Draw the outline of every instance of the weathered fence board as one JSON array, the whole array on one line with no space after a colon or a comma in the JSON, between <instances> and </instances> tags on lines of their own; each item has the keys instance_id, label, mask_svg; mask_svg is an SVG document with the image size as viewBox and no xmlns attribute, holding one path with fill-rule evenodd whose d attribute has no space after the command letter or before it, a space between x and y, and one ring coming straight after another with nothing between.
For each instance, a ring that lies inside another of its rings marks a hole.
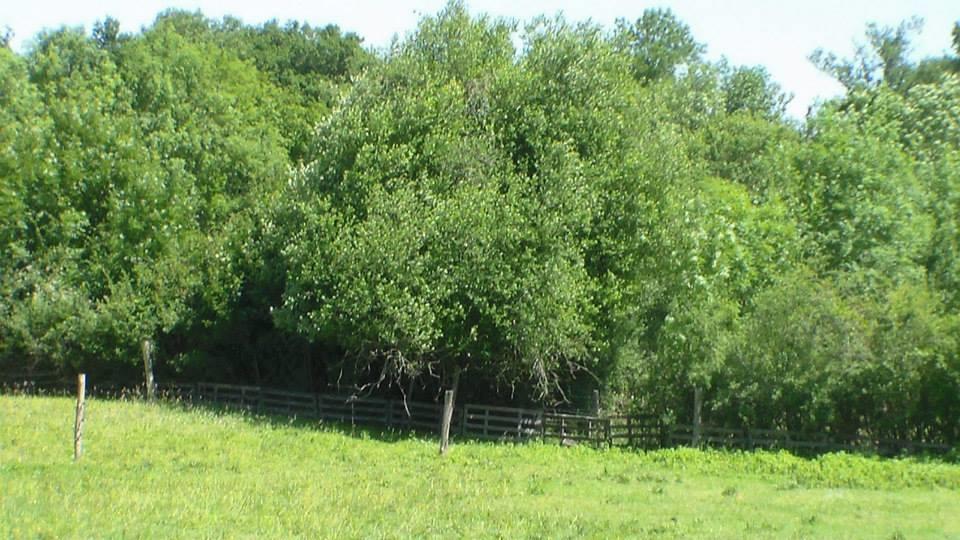
<instances>
[{"instance_id":1,"label":"weathered fence board","mask_svg":"<svg viewBox=\"0 0 960 540\"><path fill-rule=\"evenodd\" d=\"M543 419L542 411L495 406L484 406L467 404L464 408L461 424L461 434L470 437L492 440L526 440L539 436L542 431L541 426Z\"/></svg>"},{"instance_id":2,"label":"weathered fence board","mask_svg":"<svg viewBox=\"0 0 960 540\"><path fill-rule=\"evenodd\" d=\"M664 445L663 424L656 417L650 416L622 416L618 417L609 417L611 445L621 445L640 448L657 448Z\"/></svg>"}]
</instances>

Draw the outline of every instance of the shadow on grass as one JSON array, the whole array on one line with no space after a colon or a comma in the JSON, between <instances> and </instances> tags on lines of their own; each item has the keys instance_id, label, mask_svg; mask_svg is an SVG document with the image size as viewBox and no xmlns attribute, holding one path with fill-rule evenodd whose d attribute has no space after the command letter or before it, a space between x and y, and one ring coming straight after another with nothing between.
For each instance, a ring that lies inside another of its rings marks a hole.
<instances>
[{"instance_id":1,"label":"shadow on grass","mask_svg":"<svg viewBox=\"0 0 960 540\"><path fill-rule=\"evenodd\" d=\"M253 424L274 427L290 427L339 434L358 439L366 439L389 443L412 440L437 441L439 451L439 421L435 430L412 427L394 426L355 422L346 422L319 418L314 415L257 411L255 407L223 404L204 400L199 402L160 391L155 401L155 405L183 411L204 411L214 414L241 418ZM148 403L143 387L90 386L87 390L86 399L96 401L125 402L143 404ZM48 397L76 399L76 388L66 384L40 387L24 386L0 388L0 395ZM451 442L478 442L497 443L451 432Z\"/></svg>"},{"instance_id":2,"label":"shadow on grass","mask_svg":"<svg viewBox=\"0 0 960 540\"><path fill-rule=\"evenodd\" d=\"M439 450L439 424L435 431L415 428L391 427L361 423L348 423L321 419L308 415L290 415L256 411L251 408L232 406L208 402L196 402L162 399L157 404L186 411L200 410L219 415L227 415L242 418L254 424L276 427L285 427L339 434L356 439L393 443L412 440L436 442ZM946 454L916 453L891 456L868 451L838 452L884 459L906 459L921 463L960 464L960 448L956 448ZM451 432L451 443L515 444L520 445L543 442L538 437L519 441L514 439L492 440ZM832 452L790 451L779 449L757 449L769 452L786 452L794 457L813 462ZM645 449L626 446L615 446L619 449L641 453L661 451L676 447ZM702 450L714 452L727 452L733 454L753 452L750 450L703 447ZM600 450L610 447L603 445L585 445Z\"/></svg>"},{"instance_id":3,"label":"shadow on grass","mask_svg":"<svg viewBox=\"0 0 960 540\"><path fill-rule=\"evenodd\" d=\"M353 423L319 418L314 415L257 411L255 407L230 405L208 401L195 401L161 393L156 400L157 405L185 411L206 411L214 414L238 417L253 424L275 427L291 427L299 429L339 434L356 439L393 443L413 440L437 442L439 451L439 419L436 429L428 429L357 422ZM908 459L922 463L960 464L960 446L945 453L916 452L897 455L883 454L868 449L840 452L887 459ZM94 387L88 395L88 399L137 403L147 403L142 387L124 388L118 390ZM75 397L75 390L65 385L61 387L39 389L33 388L0 388L0 395L18 395L48 397ZM510 439L494 440L456 433L457 420L454 420L451 433L451 443L513 444L518 445L540 442L539 438L523 440ZM814 460L832 452L802 451L792 450L787 453L805 460ZM654 452L672 447L645 449L626 446L616 446L624 450L638 452ZM752 450L713 448L703 448L707 450L736 453L747 452ZM757 449L764 451L786 451L782 449ZM590 445L601 449L607 446L602 445Z\"/></svg>"},{"instance_id":4,"label":"shadow on grass","mask_svg":"<svg viewBox=\"0 0 960 540\"><path fill-rule=\"evenodd\" d=\"M318 418L311 415L285 414L272 412L260 412L251 407L240 407L208 402L192 402L188 400L166 399L157 399L157 405L184 411L203 411L218 415L236 417L255 425L267 426L275 428L283 427L337 434L357 439L374 440L379 442L392 443L413 440L425 441L434 440L439 445L439 425L436 431L402 427L390 427L365 423L350 423ZM460 436L455 437L451 436L451 440L462 441L471 439ZM138 398L138 402L145 402ZM135 400L128 398L124 398L131 401Z\"/></svg>"}]
</instances>

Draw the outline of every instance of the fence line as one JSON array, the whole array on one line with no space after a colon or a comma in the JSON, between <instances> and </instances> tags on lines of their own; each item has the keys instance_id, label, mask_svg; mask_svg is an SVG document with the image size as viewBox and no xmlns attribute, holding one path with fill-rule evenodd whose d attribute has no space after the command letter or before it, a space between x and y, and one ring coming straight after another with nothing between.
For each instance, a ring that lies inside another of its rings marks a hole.
<instances>
[{"instance_id":1,"label":"fence line","mask_svg":"<svg viewBox=\"0 0 960 540\"><path fill-rule=\"evenodd\" d=\"M645 449L696 445L698 440L693 426L684 424L666 425L653 415L606 416L473 404L463 404L454 408L451 436L485 440L524 442L533 440L556 441L564 445L585 444L600 446L621 446ZM340 394L298 392L254 386L213 383L173 384L158 384L159 397L197 404L206 404L264 414L288 415L350 425L437 432L440 425L442 407L439 403L409 401ZM781 449L796 452L869 451L890 454L925 452L944 453L952 450L949 445L898 440L873 440L862 438L837 439L824 434L809 434L783 430L746 428L741 429L700 425L699 445L705 447L749 450L760 449ZM0 389L17 393L68 395L74 390L71 385L29 381L21 381ZM87 392L89 397L112 398L143 398L143 388L132 388L115 385L90 385Z\"/></svg>"}]
</instances>

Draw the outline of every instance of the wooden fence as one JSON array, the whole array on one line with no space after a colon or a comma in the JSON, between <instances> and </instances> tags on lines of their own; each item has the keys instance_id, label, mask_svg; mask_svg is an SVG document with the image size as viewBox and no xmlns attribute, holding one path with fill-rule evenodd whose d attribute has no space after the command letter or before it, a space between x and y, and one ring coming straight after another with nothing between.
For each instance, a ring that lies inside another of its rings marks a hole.
<instances>
[{"instance_id":1,"label":"wooden fence","mask_svg":"<svg viewBox=\"0 0 960 540\"><path fill-rule=\"evenodd\" d=\"M469 404L464 406L460 418L460 425L459 434L485 440L499 440L526 441L539 437L542 433L544 417L543 411L526 409Z\"/></svg>"},{"instance_id":2,"label":"wooden fence","mask_svg":"<svg viewBox=\"0 0 960 540\"><path fill-rule=\"evenodd\" d=\"M565 445L621 446L644 449L681 446L694 446L748 450L759 449L782 449L799 453L818 453L836 451L860 452L865 451L892 455L904 453L943 453L952 450L949 445L897 440L875 440L864 438L839 438L826 435L767 429L730 428L701 425L697 431L694 426L682 424L666 425L654 416L609 416L472 404L465 404L454 409L452 436L473 439L520 442L534 440L555 441ZM243 410L255 413L293 416L347 425L436 432L439 428L442 409L441 404L338 394L295 392L256 386L206 383L158 385L158 395L166 399ZM37 394L68 395L75 391L72 385L53 382L17 381L0 385L0 391ZM86 393L93 398L138 398L144 395L143 388L108 385L90 385Z\"/></svg>"}]
</instances>

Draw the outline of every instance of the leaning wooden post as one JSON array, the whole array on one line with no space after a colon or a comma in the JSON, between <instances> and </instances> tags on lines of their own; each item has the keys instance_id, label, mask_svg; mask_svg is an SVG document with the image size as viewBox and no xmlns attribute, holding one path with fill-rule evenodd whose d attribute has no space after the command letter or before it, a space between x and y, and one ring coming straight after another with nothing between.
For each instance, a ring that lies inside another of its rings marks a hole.
<instances>
[{"instance_id":1,"label":"leaning wooden post","mask_svg":"<svg viewBox=\"0 0 960 540\"><path fill-rule=\"evenodd\" d=\"M450 426L452 419L454 391L452 390L446 390L444 396L444 404L441 429L440 454L442 455L446 453L448 449Z\"/></svg>"},{"instance_id":2,"label":"leaning wooden post","mask_svg":"<svg viewBox=\"0 0 960 540\"><path fill-rule=\"evenodd\" d=\"M149 339L145 339L142 344L142 352L145 376L146 392L147 399L151 401L154 400L155 394L155 387L153 371L153 348L152 343Z\"/></svg>"},{"instance_id":3,"label":"leaning wooden post","mask_svg":"<svg viewBox=\"0 0 960 540\"><path fill-rule=\"evenodd\" d=\"M694 390L693 430L692 439L692 445L696 447L700 446L701 439L702 423L701 419L702 403L702 389L700 386L696 386Z\"/></svg>"},{"instance_id":4,"label":"leaning wooden post","mask_svg":"<svg viewBox=\"0 0 960 540\"><path fill-rule=\"evenodd\" d=\"M85 374L78 374L77 385L78 383L77 394L77 399L75 420L74 443L74 461L78 461L82 454L82 441L84 418L85 396L85 383L86 379Z\"/></svg>"}]
</instances>

